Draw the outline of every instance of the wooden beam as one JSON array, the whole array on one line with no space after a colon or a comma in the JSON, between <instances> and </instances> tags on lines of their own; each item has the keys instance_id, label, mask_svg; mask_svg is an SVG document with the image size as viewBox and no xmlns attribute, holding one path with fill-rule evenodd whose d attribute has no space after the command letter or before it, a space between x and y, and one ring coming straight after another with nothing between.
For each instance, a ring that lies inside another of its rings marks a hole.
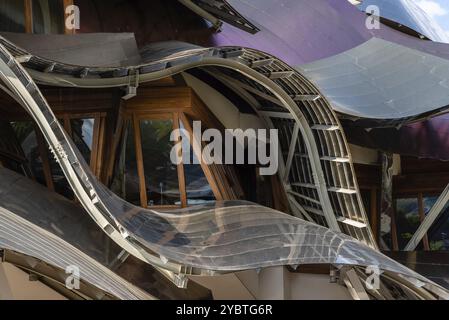
<instances>
[{"instance_id":1,"label":"wooden beam","mask_svg":"<svg viewBox=\"0 0 449 320\"><path fill-rule=\"evenodd\" d=\"M64 114L63 117L63 125L66 132L69 136L73 139L71 123L70 119L71 119L68 114Z\"/></svg>"},{"instance_id":2,"label":"wooden beam","mask_svg":"<svg viewBox=\"0 0 449 320\"><path fill-rule=\"evenodd\" d=\"M391 209L391 231L390 233L391 235L392 251L399 251L398 237L397 233L396 216L396 204L393 209L392 211Z\"/></svg>"},{"instance_id":3,"label":"wooden beam","mask_svg":"<svg viewBox=\"0 0 449 320\"><path fill-rule=\"evenodd\" d=\"M24 8L25 28L25 32L28 33L33 33L34 30L33 25L33 5L32 1L34 0L24 0Z\"/></svg>"},{"instance_id":4,"label":"wooden beam","mask_svg":"<svg viewBox=\"0 0 449 320\"><path fill-rule=\"evenodd\" d=\"M105 181L107 186L111 183L113 174L114 174L114 170L117 152L123 135L125 123L123 112L123 106L124 102L121 101L118 112L117 117L116 123L115 130L112 137L111 150L110 148L109 153L106 177Z\"/></svg>"},{"instance_id":5,"label":"wooden beam","mask_svg":"<svg viewBox=\"0 0 449 320\"><path fill-rule=\"evenodd\" d=\"M177 166L178 180L179 185L180 197L182 207L187 207L188 203L187 200L186 187L186 183L184 167L182 160L182 154L183 150L182 149L180 157L181 159L177 159L182 161ZM179 114L174 112L173 117L173 129L176 130L180 129L180 123ZM174 142L177 143L181 143L181 141L179 138Z\"/></svg>"},{"instance_id":6,"label":"wooden beam","mask_svg":"<svg viewBox=\"0 0 449 320\"><path fill-rule=\"evenodd\" d=\"M370 212L371 222L370 222L375 240L378 244L379 242L379 219L378 212L377 207L378 209L377 202L377 189L374 187L370 189L370 209L369 207Z\"/></svg>"},{"instance_id":7,"label":"wooden beam","mask_svg":"<svg viewBox=\"0 0 449 320\"><path fill-rule=\"evenodd\" d=\"M146 184L144 168L143 156L141 138L140 121L135 113L132 118L133 119L133 123L135 142L136 159L137 163L137 168L139 179L139 184L140 196L141 206L147 209L148 205L148 200L146 190Z\"/></svg>"},{"instance_id":8,"label":"wooden beam","mask_svg":"<svg viewBox=\"0 0 449 320\"><path fill-rule=\"evenodd\" d=\"M210 167L202 161L202 154L201 141L196 141L196 144L200 146L199 151L198 148L193 147L194 152L199 161L204 173L215 196L216 200L224 200L223 195L220 189L217 184L217 181ZM188 119L184 113L180 113L180 118L185 128L189 133L191 139L191 143L194 144L194 140L193 129Z\"/></svg>"},{"instance_id":9,"label":"wooden beam","mask_svg":"<svg viewBox=\"0 0 449 320\"><path fill-rule=\"evenodd\" d=\"M91 169L95 176L99 177L99 173L97 170L98 153L99 149L100 141L100 134L101 120L100 116L95 116L94 119L93 137L91 149L91 153L90 162L89 164Z\"/></svg>"},{"instance_id":10,"label":"wooden beam","mask_svg":"<svg viewBox=\"0 0 449 320\"><path fill-rule=\"evenodd\" d=\"M131 99L126 102L126 110L132 112L151 113L166 112L189 112L192 106L192 89L188 87L139 87L137 96Z\"/></svg>"},{"instance_id":11,"label":"wooden beam","mask_svg":"<svg viewBox=\"0 0 449 320\"><path fill-rule=\"evenodd\" d=\"M424 194L420 193L418 195L418 207L420 223L421 223L424 221L425 217L424 206L423 195ZM422 239L424 251L430 251L430 248L429 241L427 233L425 233Z\"/></svg>"}]
</instances>

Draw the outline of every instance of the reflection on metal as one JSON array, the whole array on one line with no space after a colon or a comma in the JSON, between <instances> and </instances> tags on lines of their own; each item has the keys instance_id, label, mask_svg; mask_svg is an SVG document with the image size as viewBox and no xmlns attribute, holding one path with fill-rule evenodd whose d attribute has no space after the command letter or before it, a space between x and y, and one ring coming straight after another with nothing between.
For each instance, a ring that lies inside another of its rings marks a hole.
<instances>
[{"instance_id":1,"label":"reflection on metal","mask_svg":"<svg viewBox=\"0 0 449 320\"><path fill-rule=\"evenodd\" d=\"M16 98L37 123L47 140L80 202L95 221L118 245L137 258L180 276L192 274L207 275L276 266L320 263L356 266L377 265L381 269L426 283L429 281L367 246L376 248L358 192L350 194L328 191L332 188L358 190L351 162L322 162L321 157L350 158L347 145L337 118L324 98L314 101L299 102L292 99L291 95L312 94L322 96L314 86L284 63L258 51L240 48L226 48L198 49L177 54L166 60L164 70L154 71L149 64L140 68L142 81L148 81L174 74L193 67L219 67L223 73L230 73L258 89L265 90L284 103L284 109L293 115L293 119L267 118L274 126L290 134L283 139L288 140L295 125L301 129L297 146L308 157L297 157L292 164L291 194L309 216L313 214L319 219L318 212L326 218L322 222L335 230L341 229L368 245L363 244L338 232L254 204L243 202L224 202L168 212L158 212L137 207L125 202L99 183L57 120L34 82L4 47L0 46L0 76ZM252 61L261 59L274 59L273 63L261 70L251 69ZM300 182L313 183L318 188L314 193L292 185ZM366 224L366 226L336 222L339 217ZM86 77L77 81L102 83L106 79ZM331 126L332 130L312 130L312 125ZM100 75L106 70L90 68L88 73ZM269 78L269 74L288 74L287 78L283 77ZM116 83L128 83L127 77L112 80ZM26 66L35 69L34 56ZM75 75L68 70L68 79ZM154 63L159 67L161 60ZM301 170L305 174L297 176Z\"/></svg>"},{"instance_id":2,"label":"reflection on metal","mask_svg":"<svg viewBox=\"0 0 449 320\"><path fill-rule=\"evenodd\" d=\"M166 277L174 283L179 280L161 268L159 273L151 266L132 257L124 250L108 239L108 235L104 233L90 217L78 205L56 193L33 181L12 171L0 167L0 207L25 220L34 227L42 229L55 236L59 242L71 245L119 276L159 299L207 299L210 295L207 289L195 287L192 281L186 289L179 289L167 281ZM20 235L32 242L36 240L32 235ZM58 255L54 258L65 259L65 255ZM122 288L126 288L130 283L123 282ZM0 233L0 238L4 236ZM17 251L20 247L15 247ZM127 290L132 290L132 286Z\"/></svg>"},{"instance_id":3,"label":"reflection on metal","mask_svg":"<svg viewBox=\"0 0 449 320\"><path fill-rule=\"evenodd\" d=\"M381 198L381 213L380 211L381 219L384 220L391 221L389 230L383 230L385 234L391 234L391 250L398 250L397 246L397 240L394 225L394 218L393 197L392 193L393 187L393 155L388 153L381 153L382 173Z\"/></svg>"},{"instance_id":4,"label":"reflection on metal","mask_svg":"<svg viewBox=\"0 0 449 320\"><path fill-rule=\"evenodd\" d=\"M301 72L315 83L337 111L357 119L364 121L370 120L376 124L393 126L406 122L436 114L442 110L446 110L449 105L448 87L449 77L449 61L431 54L381 39L374 38L354 48L340 54L297 67Z\"/></svg>"},{"instance_id":5,"label":"reflection on metal","mask_svg":"<svg viewBox=\"0 0 449 320\"><path fill-rule=\"evenodd\" d=\"M220 28L220 22L217 23L217 18L236 27L253 34L257 33L259 29L245 18L237 11L225 0L177 0L190 8L195 12L206 19L212 22L214 26Z\"/></svg>"},{"instance_id":6,"label":"reflection on metal","mask_svg":"<svg viewBox=\"0 0 449 320\"><path fill-rule=\"evenodd\" d=\"M190 0L177 0L181 3L203 18L212 23L212 24L216 30L220 30L221 26L222 26L222 22L214 16Z\"/></svg>"},{"instance_id":7,"label":"reflection on metal","mask_svg":"<svg viewBox=\"0 0 449 320\"><path fill-rule=\"evenodd\" d=\"M352 267L351 269L347 270L341 270L340 272L343 276L343 280L349 291L354 300L370 300L368 295L365 290L365 288L361 282L356 272Z\"/></svg>"},{"instance_id":8,"label":"reflection on metal","mask_svg":"<svg viewBox=\"0 0 449 320\"><path fill-rule=\"evenodd\" d=\"M64 286L67 275L65 271L68 266L77 266L82 272L82 289L78 294L94 299L152 299L152 297L124 280L79 250L46 231L15 215L10 211L0 207L0 248L4 250L3 261L9 262L26 269L40 271L48 278L59 282ZM28 258L18 259L22 255L28 256Z\"/></svg>"},{"instance_id":9,"label":"reflection on metal","mask_svg":"<svg viewBox=\"0 0 449 320\"><path fill-rule=\"evenodd\" d=\"M369 8L367 7L374 5L378 7L380 12L380 17L395 22L400 27L404 26L413 30L417 33L431 40L439 42L449 42L448 36L445 33L435 20L431 17L413 0L397 0L393 1L389 0L362 0L359 6L360 10L365 11Z\"/></svg>"},{"instance_id":10,"label":"reflection on metal","mask_svg":"<svg viewBox=\"0 0 449 320\"><path fill-rule=\"evenodd\" d=\"M438 218L442 212L449 202L449 184L444 190L435 203L429 212L426 216L424 220L420 225L406 246L404 250L407 251L414 251L419 244L430 228Z\"/></svg>"}]
</instances>

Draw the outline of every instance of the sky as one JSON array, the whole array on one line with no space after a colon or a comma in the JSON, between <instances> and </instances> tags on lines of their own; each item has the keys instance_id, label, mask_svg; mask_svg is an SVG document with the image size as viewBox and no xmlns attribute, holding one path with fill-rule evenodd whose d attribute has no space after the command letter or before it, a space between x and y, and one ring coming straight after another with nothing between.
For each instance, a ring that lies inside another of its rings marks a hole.
<instances>
[{"instance_id":1,"label":"sky","mask_svg":"<svg viewBox=\"0 0 449 320\"><path fill-rule=\"evenodd\" d=\"M447 33L449 38L449 0L413 0L426 12L438 22L443 29Z\"/></svg>"}]
</instances>

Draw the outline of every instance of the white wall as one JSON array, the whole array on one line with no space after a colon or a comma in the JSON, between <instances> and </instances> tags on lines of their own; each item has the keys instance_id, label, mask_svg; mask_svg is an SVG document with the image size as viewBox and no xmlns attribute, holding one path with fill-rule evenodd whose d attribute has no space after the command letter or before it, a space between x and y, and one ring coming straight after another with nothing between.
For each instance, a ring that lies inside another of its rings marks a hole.
<instances>
[{"instance_id":1,"label":"white wall","mask_svg":"<svg viewBox=\"0 0 449 320\"><path fill-rule=\"evenodd\" d=\"M259 274L255 271L248 271L214 277L192 277L191 279L211 290L213 295L214 299L221 300L233 299L240 300L343 300L353 300L347 288L341 285L334 283L330 283L330 276L319 274L291 273L284 267L264 268Z\"/></svg>"},{"instance_id":2,"label":"white wall","mask_svg":"<svg viewBox=\"0 0 449 320\"><path fill-rule=\"evenodd\" d=\"M0 300L66 300L66 298L44 284L38 281L29 281L29 275L13 265L6 263L0 263Z\"/></svg>"},{"instance_id":3,"label":"white wall","mask_svg":"<svg viewBox=\"0 0 449 320\"><path fill-rule=\"evenodd\" d=\"M208 107L218 120L222 123L225 128L233 129L240 128L244 130L251 128L257 129L265 127L257 115L240 113L237 107L223 95L202 81L186 73L182 74L188 86L192 88L199 97Z\"/></svg>"}]
</instances>

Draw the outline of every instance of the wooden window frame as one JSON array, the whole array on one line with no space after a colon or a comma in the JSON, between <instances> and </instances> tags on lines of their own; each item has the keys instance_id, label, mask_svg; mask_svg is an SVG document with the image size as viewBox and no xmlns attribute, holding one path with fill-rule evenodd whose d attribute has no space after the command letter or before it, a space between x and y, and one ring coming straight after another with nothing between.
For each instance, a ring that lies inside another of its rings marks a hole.
<instances>
[{"instance_id":1,"label":"wooden window frame","mask_svg":"<svg viewBox=\"0 0 449 320\"><path fill-rule=\"evenodd\" d=\"M64 128L69 136L73 137L71 124L71 120L82 119L94 119L94 123L92 147L91 153L90 166L94 174L98 177L100 176L102 168L102 161L104 154L104 143L105 127L106 113L80 113L76 114L60 113L55 116L62 120ZM39 128L35 124L34 129L38 146L38 150L42 161L45 180L47 188L52 191L55 191L55 187L50 163L50 153L48 149L48 146ZM20 122L24 120L16 120Z\"/></svg>"},{"instance_id":2,"label":"wooden window frame","mask_svg":"<svg viewBox=\"0 0 449 320\"><path fill-rule=\"evenodd\" d=\"M69 136L69 137L73 139L73 135L71 122L72 120L93 119L94 121L94 126L93 130L91 156L89 163L91 169L95 176L100 177L103 169L102 165L104 156L104 149L106 122L107 113L103 112L85 113L65 113L57 112L56 115L57 118L62 119L64 128Z\"/></svg>"},{"instance_id":3,"label":"wooden window frame","mask_svg":"<svg viewBox=\"0 0 449 320\"><path fill-rule=\"evenodd\" d=\"M169 119L173 121L173 130L178 129L181 123L189 133L193 148L193 131L190 120L201 120L206 126L224 130L221 124L213 115L204 104L189 87L148 87L141 88L138 96L123 103L119 111L116 131L114 137L112 154L114 159L109 160L107 174L109 183L112 179L116 154L125 130L125 123L130 123L134 138L139 186L140 202L142 207L148 207L148 202L146 190L145 171L143 163L143 152L141 148L141 141L140 120L160 120ZM216 200L236 200L243 192L239 189L238 177L225 169L223 165L208 165L200 160L200 165L213 193ZM150 208L184 208L188 206L184 163L180 162L177 167L181 206L153 206ZM199 144L203 146L200 151L194 149L195 155L201 160L204 144ZM235 184L231 189L230 178ZM234 188L240 190L236 192Z\"/></svg>"}]
</instances>

